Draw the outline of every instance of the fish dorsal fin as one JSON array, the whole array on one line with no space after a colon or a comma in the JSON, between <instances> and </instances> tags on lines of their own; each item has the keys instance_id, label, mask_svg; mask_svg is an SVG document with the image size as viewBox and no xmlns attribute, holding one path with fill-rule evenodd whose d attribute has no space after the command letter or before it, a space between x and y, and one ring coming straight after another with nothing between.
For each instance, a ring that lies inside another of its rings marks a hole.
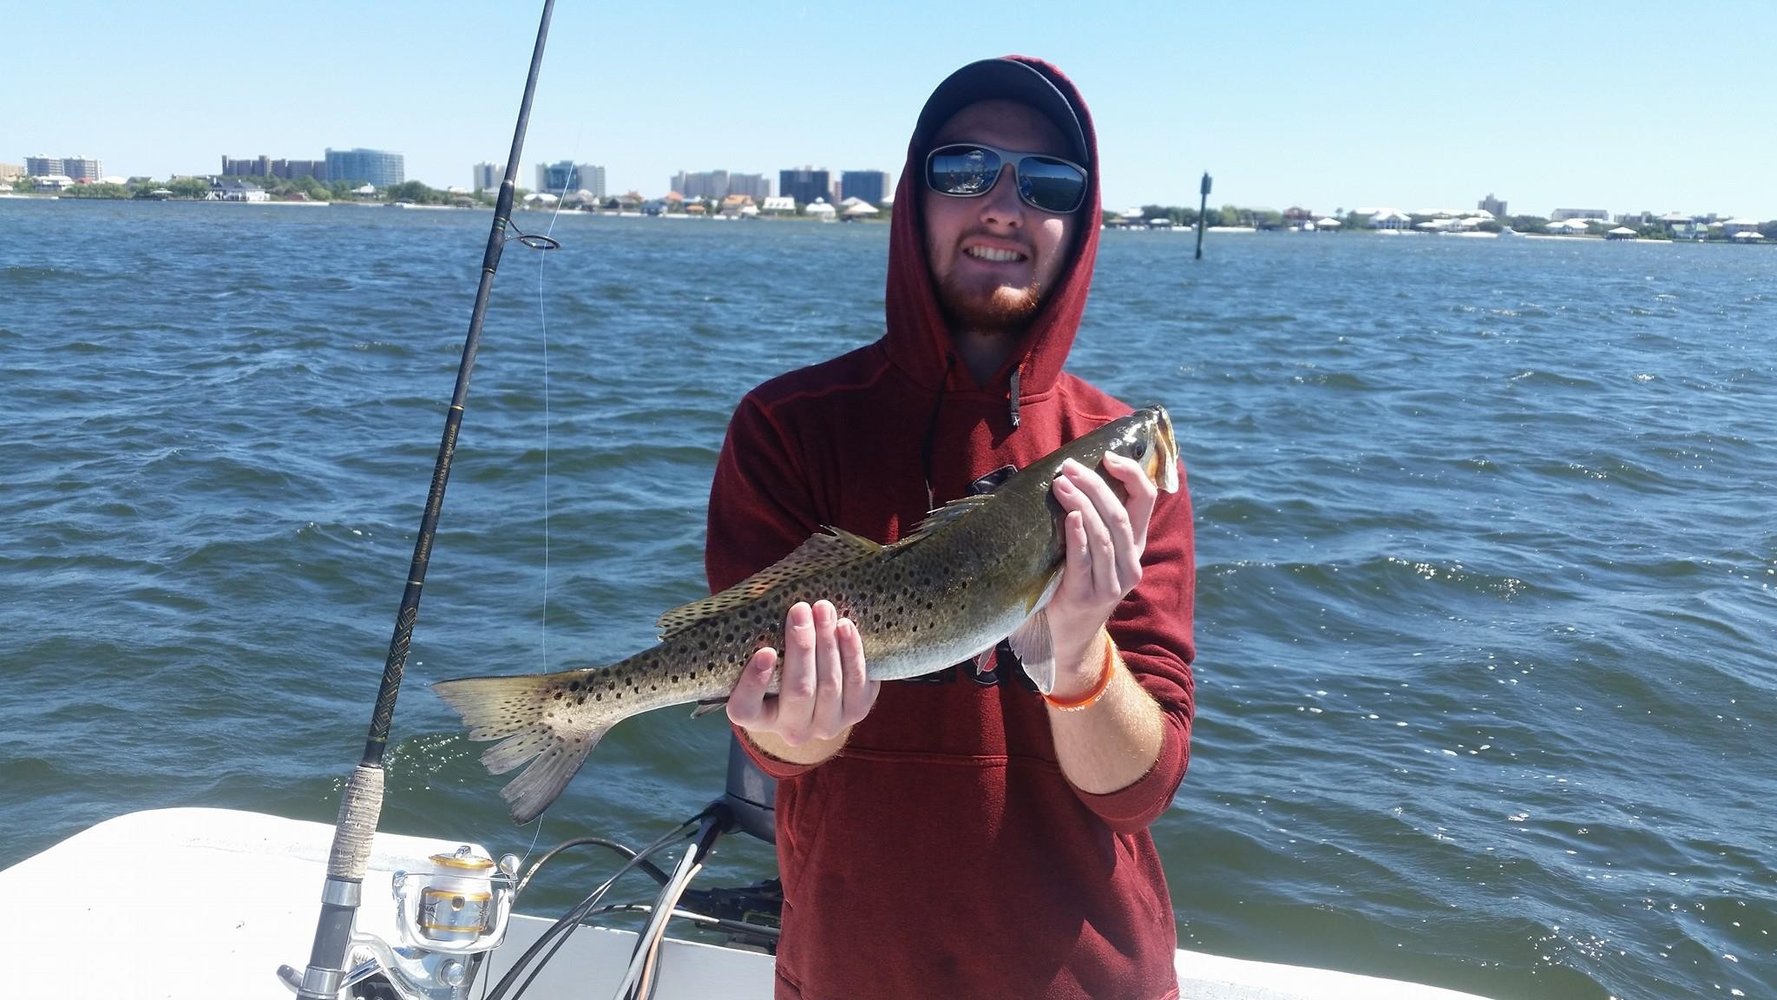
<instances>
[{"instance_id":1,"label":"fish dorsal fin","mask_svg":"<svg viewBox=\"0 0 1777 1000\"><path fill-rule=\"evenodd\" d=\"M660 638L665 639L698 622L753 600L785 582L838 566L882 550L881 544L837 528L829 527L824 531L811 536L792 552L779 561L723 591L665 612L657 622Z\"/></svg>"},{"instance_id":2,"label":"fish dorsal fin","mask_svg":"<svg viewBox=\"0 0 1777 1000\"><path fill-rule=\"evenodd\" d=\"M965 496L951 501L930 512L914 531L896 543L896 548L910 545L938 531L973 511L980 509L993 501L993 493Z\"/></svg>"}]
</instances>

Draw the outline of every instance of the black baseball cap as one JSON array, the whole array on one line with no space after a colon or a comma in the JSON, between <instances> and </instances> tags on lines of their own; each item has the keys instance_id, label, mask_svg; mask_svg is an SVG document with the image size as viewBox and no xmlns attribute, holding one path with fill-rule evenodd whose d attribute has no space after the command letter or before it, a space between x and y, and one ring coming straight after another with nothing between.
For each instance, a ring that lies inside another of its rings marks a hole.
<instances>
[{"instance_id":1,"label":"black baseball cap","mask_svg":"<svg viewBox=\"0 0 1777 1000\"><path fill-rule=\"evenodd\" d=\"M1090 153L1079 117L1073 105L1051 80L1033 65L1010 57L1002 57L973 62L954 72L939 84L928 99L918 118L915 134L922 144L928 144L938 129L961 109L976 102L997 99L1011 100L1032 107L1054 123L1071 146L1076 162L1090 167Z\"/></svg>"}]
</instances>

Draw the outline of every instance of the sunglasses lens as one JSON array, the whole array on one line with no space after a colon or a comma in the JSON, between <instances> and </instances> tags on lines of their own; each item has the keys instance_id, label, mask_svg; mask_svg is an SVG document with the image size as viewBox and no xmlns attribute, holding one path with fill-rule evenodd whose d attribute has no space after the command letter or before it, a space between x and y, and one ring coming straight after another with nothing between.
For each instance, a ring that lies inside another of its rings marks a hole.
<instances>
[{"instance_id":1,"label":"sunglasses lens","mask_svg":"<svg viewBox=\"0 0 1777 1000\"><path fill-rule=\"evenodd\" d=\"M992 188L999 175L1002 165L1001 158L994 152L977 146L958 145L943 147L931 153L927 160L927 182L932 189L942 194L965 197L983 194Z\"/></svg>"},{"instance_id":2,"label":"sunglasses lens","mask_svg":"<svg viewBox=\"0 0 1777 1000\"><path fill-rule=\"evenodd\" d=\"M1078 208L1083 200L1087 180L1080 169L1066 162L1039 156L1025 156L1017 163L1017 174L1021 195L1026 202L1048 212L1065 214Z\"/></svg>"},{"instance_id":3,"label":"sunglasses lens","mask_svg":"<svg viewBox=\"0 0 1777 1000\"><path fill-rule=\"evenodd\" d=\"M995 186L1004 164L1002 153L994 148L973 144L956 144L937 148L926 159L926 181L931 190L954 197L972 197L985 194ZM1019 194L1028 205L1049 212L1063 214L1076 210L1083 202L1087 179L1082 169L1064 160L1037 154L1005 154L1018 156L1016 171Z\"/></svg>"}]
</instances>

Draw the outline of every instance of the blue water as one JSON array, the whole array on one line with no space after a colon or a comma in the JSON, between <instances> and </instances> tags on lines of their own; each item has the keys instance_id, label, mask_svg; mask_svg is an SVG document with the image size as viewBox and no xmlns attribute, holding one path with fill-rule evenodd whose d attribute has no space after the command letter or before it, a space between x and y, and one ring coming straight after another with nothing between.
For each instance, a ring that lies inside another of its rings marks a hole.
<instances>
[{"instance_id":1,"label":"blue water","mask_svg":"<svg viewBox=\"0 0 1777 1000\"><path fill-rule=\"evenodd\" d=\"M1776 992L1777 848L1774 843L1777 609L1777 255L1763 248L1289 234L1211 237L1199 263L1186 235L1108 232L1074 368L1132 401L1164 401L1177 422L1199 519L1199 702L1194 763L1171 811L1157 824L1185 948L1427 981L1502 998L1769 996ZM204 803L328 821L364 737L469 314L488 216L362 208L0 201L0 865L18 860L96 821L132 809ZM887 227L562 217L558 254L509 249L497 283L397 720L383 827L525 850L535 832L510 827L496 788L425 683L449 676L599 663L649 644L658 612L701 594L702 506L727 413L758 380L874 339L880 324ZM726 729L674 710L620 726L543 822L541 846L587 831L644 842L720 793ZM710 879L737 883L771 874L768 848L727 840ZM603 862L590 862L532 901L540 912L577 898Z\"/></svg>"}]
</instances>

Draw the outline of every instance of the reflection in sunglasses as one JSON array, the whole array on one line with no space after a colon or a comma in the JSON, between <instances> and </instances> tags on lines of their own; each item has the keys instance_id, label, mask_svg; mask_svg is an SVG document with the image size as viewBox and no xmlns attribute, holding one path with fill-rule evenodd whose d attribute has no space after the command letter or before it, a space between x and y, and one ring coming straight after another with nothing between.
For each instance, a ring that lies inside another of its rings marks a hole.
<instances>
[{"instance_id":1,"label":"reflection in sunglasses","mask_svg":"<svg viewBox=\"0 0 1777 1000\"><path fill-rule=\"evenodd\" d=\"M934 149L926 158L925 181L934 192L951 197L975 197L991 192L1007 163L1013 166L1017 179L1020 198L1027 204L1045 212L1064 214L1076 210L1084 199L1087 177L1086 169L1068 160L1046 154L1008 151L982 143L954 143Z\"/></svg>"}]
</instances>

